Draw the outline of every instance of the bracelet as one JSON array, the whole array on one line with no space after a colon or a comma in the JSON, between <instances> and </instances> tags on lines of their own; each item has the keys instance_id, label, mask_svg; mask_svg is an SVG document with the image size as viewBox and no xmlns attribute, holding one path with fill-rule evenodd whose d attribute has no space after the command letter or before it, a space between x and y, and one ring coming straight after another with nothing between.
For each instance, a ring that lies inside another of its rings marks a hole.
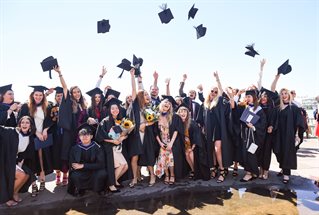
<instances>
[{"instance_id":1,"label":"bracelet","mask_svg":"<svg viewBox=\"0 0 319 215\"><path fill-rule=\"evenodd\" d=\"M103 78L105 76L99 75L100 78Z\"/></svg>"}]
</instances>

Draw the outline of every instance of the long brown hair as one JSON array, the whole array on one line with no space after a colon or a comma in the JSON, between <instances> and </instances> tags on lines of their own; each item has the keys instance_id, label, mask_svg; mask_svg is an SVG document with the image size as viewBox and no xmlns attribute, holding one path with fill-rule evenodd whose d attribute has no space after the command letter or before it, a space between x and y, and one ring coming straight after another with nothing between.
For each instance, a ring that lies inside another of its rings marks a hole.
<instances>
[{"instance_id":1,"label":"long brown hair","mask_svg":"<svg viewBox=\"0 0 319 215\"><path fill-rule=\"evenodd\" d=\"M189 129L191 121L190 112L188 108L184 107L180 107L177 112L178 115L181 111L185 111L187 112L187 116L184 123L183 122L185 130L185 131Z\"/></svg>"},{"instance_id":2,"label":"long brown hair","mask_svg":"<svg viewBox=\"0 0 319 215\"><path fill-rule=\"evenodd\" d=\"M35 92L32 92L29 97L28 108L29 108L29 112L31 117L34 118L35 113L37 108L37 105L33 97ZM48 103L46 97L46 96L42 91L41 93L43 94L43 98L41 102L41 106L44 113L44 116L46 116L47 112ZM36 92L38 92L37 90Z\"/></svg>"},{"instance_id":3,"label":"long brown hair","mask_svg":"<svg viewBox=\"0 0 319 215\"><path fill-rule=\"evenodd\" d=\"M70 97L72 101L72 107L73 113L77 113L78 111L78 104L81 104L80 105L82 109L87 109L87 106L85 100L79 87L77 86L72 86L70 89ZM81 95L80 100L79 98L79 103L76 100L73 96L73 90L77 88L80 91Z\"/></svg>"},{"instance_id":4,"label":"long brown hair","mask_svg":"<svg viewBox=\"0 0 319 215\"><path fill-rule=\"evenodd\" d=\"M27 119L30 123L30 134L34 134L36 132L36 128L33 120L30 116L25 116L21 117L17 124L18 130L21 130L20 126L21 127L22 120Z\"/></svg>"},{"instance_id":5,"label":"long brown hair","mask_svg":"<svg viewBox=\"0 0 319 215\"><path fill-rule=\"evenodd\" d=\"M138 103L140 108L143 109L146 105L144 97L145 91L143 90L139 90L137 94Z\"/></svg>"}]
</instances>

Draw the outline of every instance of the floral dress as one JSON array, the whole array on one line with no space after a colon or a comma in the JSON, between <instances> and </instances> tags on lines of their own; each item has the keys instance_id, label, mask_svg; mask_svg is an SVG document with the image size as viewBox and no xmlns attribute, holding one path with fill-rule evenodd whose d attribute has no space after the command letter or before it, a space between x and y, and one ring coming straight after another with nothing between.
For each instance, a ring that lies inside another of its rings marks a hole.
<instances>
[{"instance_id":1,"label":"floral dress","mask_svg":"<svg viewBox=\"0 0 319 215\"><path fill-rule=\"evenodd\" d=\"M160 178L164 173L164 170L174 166L174 161L172 149L165 149L161 147L160 150L157 162L155 174ZM158 126L159 128L160 134L160 138L162 142L166 145L170 142L169 127L168 121L167 123L159 122Z\"/></svg>"}]
</instances>

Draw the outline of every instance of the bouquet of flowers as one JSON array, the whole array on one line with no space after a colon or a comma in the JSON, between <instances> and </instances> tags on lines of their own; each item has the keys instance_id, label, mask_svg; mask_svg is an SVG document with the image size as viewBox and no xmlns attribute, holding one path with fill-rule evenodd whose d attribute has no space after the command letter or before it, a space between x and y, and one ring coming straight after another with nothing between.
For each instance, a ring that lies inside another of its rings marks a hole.
<instances>
[{"instance_id":1,"label":"bouquet of flowers","mask_svg":"<svg viewBox=\"0 0 319 215\"><path fill-rule=\"evenodd\" d=\"M135 124L131 120L127 118L123 118L120 124L120 126L122 130L122 131L121 135L125 135L124 136L129 134L135 127Z\"/></svg>"},{"instance_id":2,"label":"bouquet of flowers","mask_svg":"<svg viewBox=\"0 0 319 215\"><path fill-rule=\"evenodd\" d=\"M108 134L108 136L114 140L118 139L122 136L126 136L127 135L135 128L135 124L129 119L128 118L124 118L121 120L116 120L115 123L116 125L111 128Z\"/></svg>"},{"instance_id":3,"label":"bouquet of flowers","mask_svg":"<svg viewBox=\"0 0 319 215\"><path fill-rule=\"evenodd\" d=\"M155 122L158 120L159 115L158 111L158 107L154 106L149 106L151 107L147 107L144 111L144 114L146 121L150 123Z\"/></svg>"}]
</instances>

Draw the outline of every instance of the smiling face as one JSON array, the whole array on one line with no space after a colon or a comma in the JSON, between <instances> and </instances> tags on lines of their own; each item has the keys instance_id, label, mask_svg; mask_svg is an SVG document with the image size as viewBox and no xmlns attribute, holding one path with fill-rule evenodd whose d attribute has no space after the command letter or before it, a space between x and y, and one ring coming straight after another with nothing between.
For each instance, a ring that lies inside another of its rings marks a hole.
<instances>
[{"instance_id":1,"label":"smiling face","mask_svg":"<svg viewBox=\"0 0 319 215\"><path fill-rule=\"evenodd\" d=\"M285 90L282 90L281 93L281 98L284 103L288 103L290 100L290 95L289 91Z\"/></svg>"},{"instance_id":2,"label":"smiling face","mask_svg":"<svg viewBox=\"0 0 319 215\"><path fill-rule=\"evenodd\" d=\"M114 104L112 106L111 104L110 111L110 112L113 118L116 119L119 113L119 109L118 105Z\"/></svg>"},{"instance_id":3,"label":"smiling face","mask_svg":"<svg viewBox=\"0 0 319 215\"><path fill-rule=\"evenodd\" d=\"M14 101L14 92L11 90L7 90L9 91L6 91L2 97L3 99L3 103L10 104Z\"/></svg>"},{"instance_id":4,"label":"smiling face","mask_svg":"<svg viewBox=\"0 0 319 215\"><path fill-rule=\"evenodd\" d=\"M76 87L72 89L71 93L73 98L77 101L79 101L81 97L81 92L79 88L77 87Z\"/></svg>"},{"instance_id":5,"label":"smiling face","mask_svg":"<svg viewBox=\"0 0 319 215\"><path fill-rule=\"evenodd\" d=\"M268 98L267 94L263 93L261 96L261 98L260 103L264 105L266 105L268 102Z\"/></svg>"},{"instance_id":6,"label":"smiling face","mask_svg":"<svg viewBox=\"0 0 319 215\"><path fill-rule=\"evenodd\" d=\"M245 99L248 105L249 104L253 104L254 103L253 98L253 96L251 95L247 95L246 94Z\"/></svg>"},{"instance_id":7,"label":"smiling face","mask_svg":"<svg viewBox=\"0 0 319 215\"><path fill-rule=\"evenodd\" d=\"M145 90L144 92L144 98L145 104L149 104L151 101L151 99L149 95Z\"/></svg>"},{"instance_id":8,"label":"smiling face","mask_svg":"<svg viewBox=\"0 0 319 215\"><path fill-rule=\"evenodd\" d=\"M93 135L91 135L91 134L87 132L88 133L83 132L85 133L80 133L79 135L80 141L81 139L82 144L90 144L93 137Z\"/></svg>"},{"instance_id":9,"label":"smiling face","mask_svg":"<svg viewBox=\"0 0 319 215\"><path fill-rule=\"evenodd\" d=\"M63 94L64 93L58 93L55 95L55 99L58 104L60 104L62 100Z\"/></svg>"},{"instance_id":10,"label":"smiling face","mask_svg":"<svg viewBox=\"0 0 319 215\"><path fill-rule=\"evenodd\" d=\"M158 97L159 89L160 88L152 86L151 89L151 96L155 98Z\"/></svg>"},{"instance_id":11,"label":"smiling face","mask_svg":"<svg viewBox=\"0 0 319 215\"><path fill-rule=\"evenodd\" d=\"M216 97L218 94L218 88L217 87L213 87L213 89L212 87L209 95L210 99L211 102L215 97L216 99Z\"/></svg>"},{"instance_id":12,"label":"smiling face","mask_svg":"<svg viewBox=\"0 0 319 215\"><path fill-rule=\"evenodd\" d=\"M171 107L171 103L166 99L164 99L161 103L161 112L165 113L169 111Z\"/></svg>"},{"instance_id":13,"label":"smiling face","mask_svg":"<svg viewBox=\"0 0 319 215\"><path fill-rule=\"evenodd\" d=\"M19 127L24 134L28 133L28 132L31 128L31 123L29 119L27 118L22 118L22 120L20 122Z\"/></svg>"},{"instance_id":14,"label":"smiling face","mask_svg":"<svg viewBox=\"0 0 319 215\"><path fill-rule=\"evenodd\" d=\"M95 94L94 98L95 104L97 104L98 105L101 101L101 94Z\"/></svg>"},{"instance_id":15,"label":"smiling face","mask_svg":"<svg viewBox=\"0 0 319 215\"><path fill-rule=\"evenodd\" d=\"M194 90L190 90L188 96L193 100L197 99L196 98L196 91Z\"/></svg>"},{"instance_id":16,"label":"smiling face","mask_svg":"<svg viewBox=\"0 0 319 215\"><path fill-rule=\"evenodd\" d=\"M182 107L180 108L179 108L177 113L181 118L184 123L187 119L189 115L189 112L187 108L183 107Z\"/></svg>"},{"instance_id":17,"label":"smiling face","mask_svg":"<svg viewBox=\"0 0 319 215\"><path fill-rule=\"evenodd\" d=\"M35 104L40 104L42 102L44 97L44 93L42 92L37 91L33 92L33 99L35 102Z\"/></svg>"},{"instance_id":18,"label":"smiling face","mask_svg":"<svg viewBox=\"0 0 319 215\"><path fill-rule=\"evenodd\" d=\"M129 94L126 98L126 102L129 104L133 103L132 102L132 96L130 95Z\"/></svg>"}]
</instances>

